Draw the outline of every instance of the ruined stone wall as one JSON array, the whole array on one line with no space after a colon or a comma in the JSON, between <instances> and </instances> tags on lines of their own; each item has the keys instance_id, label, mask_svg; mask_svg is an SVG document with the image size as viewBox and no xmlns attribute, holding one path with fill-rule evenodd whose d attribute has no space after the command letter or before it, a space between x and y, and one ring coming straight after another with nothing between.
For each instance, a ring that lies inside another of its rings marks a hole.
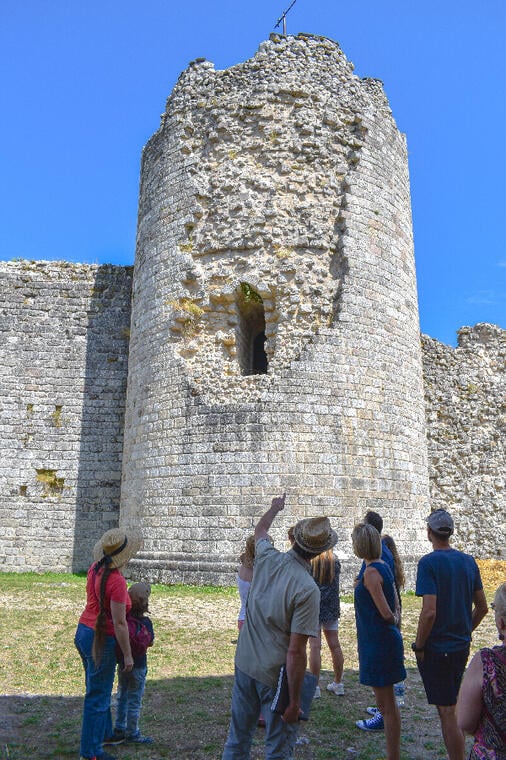
<instances>
[{"instance_id":1,"label":"ruined stone wall","mask_svg":"<svg viewBox=\"0 0 506 760\"><path fill-rule=\"evenodd\" d=\"M287 509L272 529L278 545L283 546L287 527L299 518L325 512L339 529L345 574L355 570L349 538L353 524L371 507L384 513L389 531L400 536L407 556L418 556L424 533L421 517L428 494L422 376L405 138L398 132L380 82L358 79L337 44L326 39L302 35L265 41L252 59L222 72L203 59L195 62L181 76L167 104L160 128L143 151L126 415L121 518L127 525L144 525L145 549L137 563L139 571L161 580L232 582L237 558L247 531L274 494L287 490ZM253 341L263 334L264 372L255 367Z\"/></svg>"},{"instance_id":2,"label":"ruined stone wall","mask_svg":"<svg viewBox=\"0 0 506 760\"><path fill-rule=\"evenodd\" d=\"M12 571L76 571L88 568L93 544L104 531L118 523L130 312L131 268L42 262L18 261L0 264L0 569Z\"/></svg>"},{"instance_id":3,"label":"ruined stone wall","mask_svg":"<svg viewBox=\"0 0 506 760\"><path fill-rule=\"evenodd\" d=\"M266 41L252 59L224 72L199 59L182 74L157 131L143 152L131 333L132 268L40 262L0 262L0 570L75 570L86 569L95 540L118 521L144 533L145 547L131 572L154 581L232 583L243 540L274 495L287 490L287 507L271 530L279 547L285 546L286 528L301 517L326 513L338 531L345 589L359 562L351 556L350 532L369 507L383 513L386 531L396 536L412 584L415 561L428 550L423 521L431 494L432 504L453 510L457 521L456 545L484 558L504 558L505 406L505 331L488 324L460 330L456 350L422 335L423 365L419 334L406 150L379 82L357 78L336 42L302 35Z\"/></svg>"},{"instance_id":4,"label":"ruined stone wall","mask_svg":"<svg viewBox=\"0 0 506 760\"><path fill-rule=\"evenodd\" d=\"M456 526L454 545L481 558L506 559L506 331L491 324L479 324L474 327L465 327L458 331L458 347L454 348L422 335L423 358L430 470L430 488L432 508L445 507L454 514Z\"/></svg>"}]
</instances>

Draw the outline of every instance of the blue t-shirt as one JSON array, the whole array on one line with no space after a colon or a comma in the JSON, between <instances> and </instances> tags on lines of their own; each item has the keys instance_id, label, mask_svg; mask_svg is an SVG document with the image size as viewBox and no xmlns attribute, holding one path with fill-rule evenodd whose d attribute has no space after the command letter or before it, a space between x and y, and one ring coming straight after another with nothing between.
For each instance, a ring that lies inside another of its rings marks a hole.
<instances>
[{"instance_id":1,"label":"blue t-shirt","mask_svg":"<svg viewBox=\"0 0 506 760\"><path fill-rule=\"evenodd\" d=\"M426 643L426 647L434 651L441 652L459 651L467 646L471 640L473 596L475 592L483 588L479 569L475 560L471 555L450 548L441 550L435 550L421 558L418 564L416 586L416 596L433 595L437 596L435 621Z\"/></svg>"}]
</instances>

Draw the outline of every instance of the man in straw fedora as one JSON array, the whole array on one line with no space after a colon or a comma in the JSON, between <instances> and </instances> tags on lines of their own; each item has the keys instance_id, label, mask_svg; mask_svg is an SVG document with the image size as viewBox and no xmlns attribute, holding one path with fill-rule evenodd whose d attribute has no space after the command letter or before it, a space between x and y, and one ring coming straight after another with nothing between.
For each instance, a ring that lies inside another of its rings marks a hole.
<instances>
[{"instance_id":1,"label":"man in straw fedora","mask_svg":"<svg viewBox=\"0 0 506 760\"><path fill-rule=\"evenodd\" d=\"M230 726L222 760L248 760L252 739L261 711L265 721L265 758L289 758L295 741L300 713L301 695L306 666L306 650L308 637L318 635L319 623L320 592L311 575L311 559L334 546L338 538L327 517L300 520L293 528L294 544L287 553L275 550L268 537L268 532L275 517L285 506L285 496L272 498L271 506L260 519L255 529L256 549L254 571L247 604L246 619L239 635L235 661L235 675L232 697ZM289 702L283 714L279 715L271 709L282 664L286 666L288 680Z\"/></svg>"}]
</instances>

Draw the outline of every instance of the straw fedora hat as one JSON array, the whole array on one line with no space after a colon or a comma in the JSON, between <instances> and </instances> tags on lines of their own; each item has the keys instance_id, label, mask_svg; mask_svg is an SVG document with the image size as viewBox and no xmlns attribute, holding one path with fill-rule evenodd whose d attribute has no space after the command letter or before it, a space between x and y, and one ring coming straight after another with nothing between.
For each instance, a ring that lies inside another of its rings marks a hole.
<instances>
[{"instance_id":1,"label":"straw fedora hat","mask_svg":"<svg viewBox=\"0 0 506 760\"><path fill-rule=\"evenodd\" d=\"M303 519L296 524L293 529L294 539L297 544L304 550L313 554L317 555L333 547L337 542L337 534L331 527L329 519L324 516L320 517Z\"/></svg>"},{"instance_id":2,"label":"straw fedora hat","mask_svg":"<svg viewBox=\"0 0 506 760\"><path fill-rule=\"evenodd\" d=\"M138 552L142 545L142 540L140 536L126 533L124 529L118 528L114 528L107 531L95 545L93 552L94 561L99 561L105 558L108 558L108 564L114 568L119 568L125 565L129 560L133 556Z\"/></svg>"}]
</instances>

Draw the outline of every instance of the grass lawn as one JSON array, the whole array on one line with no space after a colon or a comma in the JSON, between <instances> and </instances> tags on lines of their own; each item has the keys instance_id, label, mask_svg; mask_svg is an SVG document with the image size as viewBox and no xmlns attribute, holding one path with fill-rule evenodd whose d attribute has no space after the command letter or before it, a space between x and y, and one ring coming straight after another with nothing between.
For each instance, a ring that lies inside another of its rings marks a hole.
<instances>
[{"instance_id":1,"label":"grass lawn","mask_svg":"<svg viewBox=\"0 0 506 760\"><path fill-rule=\"evenodd\" d=\"M85 600L85 577L67 575L5 574L1 574L0 609L0 756L1 760L77 759L84 685L82 667L73 643L76 624ZM155 745L138 748L126 745L107 750L122 760L219 760L227 732L235 646L237 637L236 618L239 604L236 588L153 586L150 609L157 639L148 656L149 669L141 728L155 739ZM336 697L324 689L332 678L328 651L323 647L322 698L314 702L310 721L301 725L300 735L310 741L297 747L296 760L344 760L348 758L379 760L384 757L384 734L370 734L356 729L355 721L366 716L365 708L372 703L372 690L358 684L355 626L351 598L344 597L339 634L345 657L345 697ZM403 596L403 631L406 647L406 704L402 711L402 760L439 760L445 756L435 709L427 705L409 645L413 638L421 602L410 593ZM491 613L475 633L472 650L495 643L497 636ZM493 573L484 576L488 599L505 574L505 563L494 563ZM257 730L252 756L253 760L263 758L262 729Z\"/></svg>"}]
</instances>

